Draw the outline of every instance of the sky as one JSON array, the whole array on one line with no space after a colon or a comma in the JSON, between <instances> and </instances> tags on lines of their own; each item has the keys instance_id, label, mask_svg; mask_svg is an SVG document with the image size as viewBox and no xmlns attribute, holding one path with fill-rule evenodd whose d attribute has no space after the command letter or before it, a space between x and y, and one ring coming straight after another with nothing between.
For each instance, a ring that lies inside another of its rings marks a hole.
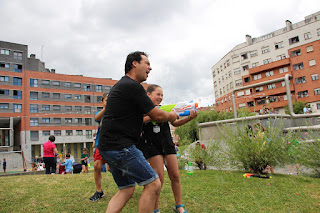
<instances>
[{"instance_id":1,"label":"sky","mask_svg":"<svg viewBox=\"0 0 320 213\"><path fill-rule=\"evenodd\" d=\"M145 0L50 0L0 0L0 40L10 42L28 45L29 55L34 54L46 64L46 68L55 69L57 73L91 77L119 79L124 75L124 66L126 58L129 53L137 50L148 52L152 69L146 83L159 85L163 88L164 94L163 104L169 104L186 101L198 101L200 106L211 106L215 101L211 68L237 44L244 43L246 34L257 37L285 27L285 20L289 20L294 23L304 20L305 16L320 11L320 0L270 0L266 1L250 0L163 0L159 1Z\"/></svg>"}]
</instances>

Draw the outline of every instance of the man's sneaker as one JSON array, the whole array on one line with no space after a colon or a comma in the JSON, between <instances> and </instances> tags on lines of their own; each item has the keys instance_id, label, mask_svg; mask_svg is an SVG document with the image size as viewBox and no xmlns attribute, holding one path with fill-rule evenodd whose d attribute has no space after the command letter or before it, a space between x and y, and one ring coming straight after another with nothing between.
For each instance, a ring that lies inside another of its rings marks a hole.
<instances>
[{"instance_id":1,"label":"man's sneaker","mask_svg":"<svg viewBox=\"0 0 320 213\"><path fill-rule=\"evenodd\" d=\"M94 195L88 199L92 202L97 201L103 197L104 197L104 194L102 190L100 191L102 192L98 192L96 191Z\"/></svg>"}]
</instances>

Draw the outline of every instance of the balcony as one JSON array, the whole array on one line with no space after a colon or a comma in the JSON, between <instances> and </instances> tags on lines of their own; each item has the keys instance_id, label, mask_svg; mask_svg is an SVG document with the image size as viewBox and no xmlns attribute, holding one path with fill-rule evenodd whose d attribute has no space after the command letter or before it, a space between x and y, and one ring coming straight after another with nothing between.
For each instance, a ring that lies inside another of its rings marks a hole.
<instances>
[{"instance_id":1,"label":"balcony","mask_svg":"<svg viewBox=\"0 0 320 213\"><path fill-rule=\"evenodd\" d=\"M291 64L290 63L289 57L285 59L279 60L274 62L263 65L249 69L249 74L251 75L257 73L264 72L262 71L270 70L287 65Z\"/></svg>"}]
</instances>

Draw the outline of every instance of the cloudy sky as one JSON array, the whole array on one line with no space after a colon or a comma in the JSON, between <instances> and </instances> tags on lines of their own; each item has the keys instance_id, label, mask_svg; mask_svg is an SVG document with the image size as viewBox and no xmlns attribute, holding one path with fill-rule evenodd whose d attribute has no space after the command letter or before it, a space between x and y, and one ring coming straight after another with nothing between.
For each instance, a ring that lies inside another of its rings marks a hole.
<instances>
[{"instance_id":1,"label":"cloudy sky","mask_svg":"<svg viewBox=\"0 0 320 213\"><path fill-rule=\"evenodd\" d=\"M109 78L119 80L124 74L124 67L125 59L128 53L137 50L145 51L150 54L149 58L153 69L149 75L147 83L155 83L161 85L164 90L164 103L172 103L192 100L201 102L203 106L214 103L214 95L211 67L236 45L245 42L245 35L249 34L253 37L258 37L278 29L285 27L285 20L289 20L294 23L304 20L304 17L320 10L320 0L270 0L266 1L250 0L154 0L50 0L0 0L0 40L29 45L29 55L32 53L46 63L46 68L55 69L57 73L82 75L90 77Z\"/></svg>"}]
</instances>

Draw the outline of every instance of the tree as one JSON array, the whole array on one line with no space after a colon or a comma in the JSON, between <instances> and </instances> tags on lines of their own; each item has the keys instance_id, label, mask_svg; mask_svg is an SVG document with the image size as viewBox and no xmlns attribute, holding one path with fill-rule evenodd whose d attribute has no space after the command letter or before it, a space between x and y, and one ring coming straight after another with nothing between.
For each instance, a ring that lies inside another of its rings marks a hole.
<instances>
[{"instance_id":1,"label":"tree","mask_svg":"<svg viewBox=\"0 0 320 213\"><path fill-rule=\"evenodd\" d=\"M303 114L303 109L305 106L306 102L298 101L296 100L292 103L293 107L293 112L296 114ZM287 106L285 106L285 113L288 114L289 114L289 107Z\"/></svg>"}]
</instances>

